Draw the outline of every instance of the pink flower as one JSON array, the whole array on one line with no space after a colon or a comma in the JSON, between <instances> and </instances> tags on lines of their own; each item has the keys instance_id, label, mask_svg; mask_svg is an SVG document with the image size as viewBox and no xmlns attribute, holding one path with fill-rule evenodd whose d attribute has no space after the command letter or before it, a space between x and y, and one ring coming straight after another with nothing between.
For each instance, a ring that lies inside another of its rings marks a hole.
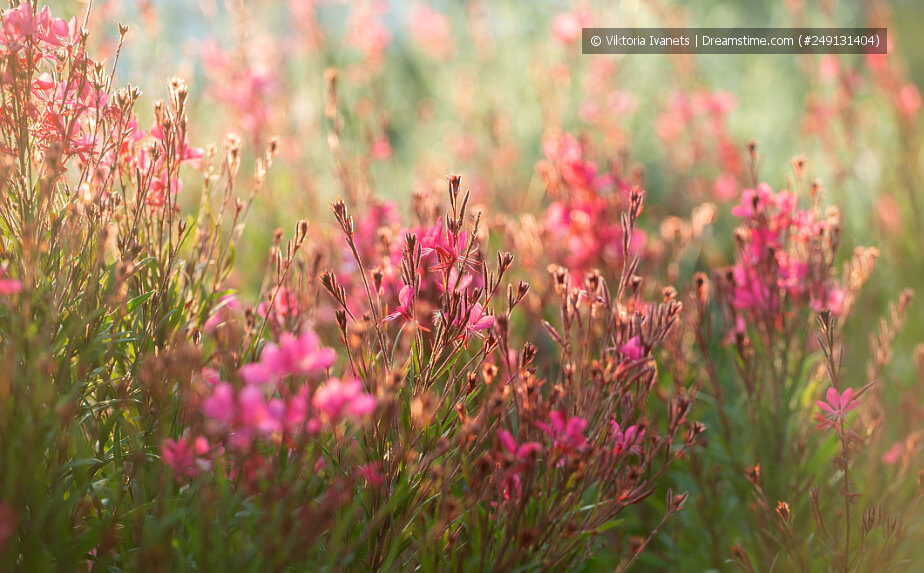
<instances>
[{"instance_id":1,"label":"pink flower","mask_svg":"<svg viewBox=\"0 0 924 573\"><path fill-rule=\"evenodd\" d=\"M178 145L175 151L176 156L181 162L189 164L195 168L200 168L200 160L204 155L204 149L200 148L195 148L188 146L188 138ZM149 134L154 138L160 140L161 144L165 144L166 140L163 128L159 125L156 125L150 129Z\"/></svg>"},{"instance_id":2,"label":"pink flower","mask_svg":"<svg viewBox=\"0 0 924 573\"><path fill-rule=\"evenodd\" d=\"M273 399L268 404L259 388L253 386L246 386L239 392L238 399L240 425L246 430L254 430L264 434L270 434L282 430L282 422L285 412L284 404L281 400Z\"/></svg>"},{"instance_id":3,"label":"pink flower","mask_svg":"<svg viewBox=\"0 0 924 573\"><path fill-rule=\"evenodd\" d=\"M462 316L453 321L454 326L463 326L463 331L459 338L463 340L466 347L472 337L480 337L480 331L490 329L494 324L494 317L485 313L481 304L477 302L473 302L466 313L463 309Z\"/></svg>"},{"instance_id":4,"label":"pink flower","mask_svg":"<svg viewBox=\"0 0 924 573\"><path fill-rule=\"evenodd\" d=\"M0 277L0 294L7 295L19 293L22 289L22 285L21 281L15 279L5 278Z\"/></svg>"},{"instance_id":5,"label":"pink flower","mask_svg":"<svg viewBox=\"0 0 924 573\"><path fill-rule=\"evenodd\" d=\"M206 367L202 369L200 373L202 379L208 386L213 387L220 383L221 383L219 371L213 368Z\"/></svg>"},{"instance_id":6,"label":"pink flower","mask_svg":"<svg viewBox=\"0 0 924 573\"><path fill-rule=\"evenodd\" d=\"M392 321L400 317L407 321L413 320L413 304L415 295L414 290L410 285L405 285L399 293L399 305L395 312L391 313L384 317L383 321Z\"/></svg>"},{"instance_id":7,"label":"pink flower","mask_svg":"<svg viewBox=\"0 0 924 573\"><path fill-rule=\"evenodd\" d=\"M832 54L824 54L819 61L819 76L823 79L830 82L836 80L840 72L840 63L836 56Z\"/></svg>"},{"instance_id":8,"label":"pink flower","mask_svg":"<svg viewBox=\"0 0 924 573\"><path fill-rule=\"evenodd\" d=\"M726 201L736 196L739 190L737 178L732 174L726 172L721 174L716 180L714 184L714 194L716 198L721 201Z\"/></svg>"},{"instance_id":9,"label":"pink flower","mask_svg":"<svg viewBox=\"0 0 924 573\"><path fill-rule=\"evenodd\" d=\"M628 340L625 344L621 345L619 351L625 356L627 360L640 360L644 355L644 350L639 336L634 336Z\"/></svg>"},{"instance_id":10,"label":"pink flower","mask_svg":"<svg viewBox=\"0 0 924 573\"><path fill-rule=\"evenodd\" d=\"M611 423L611 433L615 442L613 453L616 455L626 452L632 454L641 455L642 451L642 444L645 434L645 430L640 428L636 425L632 425L628 427L623 431L614 419Z\"/></svg>"},{"instance_id":11,"label":"pink flower","mask_svg":"<svg viewBox=\"0 0 924 573\"><path fill-rule=\"evenodd\" d=\"M745 189L742 193L741 204L732 208L731 212L734 216L742 218L754 218L763 213L766 208L772 201L773 195L773 191L771 187L765 183L758 184L757 190L751 189Z\"/></svg>"},{"instance_id":12,"label":"pink flower","mask_svg":"<svg viewBox=\"0 0 924 573\"><path fill-rule=\"evenodd\" d=\"M261 354L259 362L245 365L240 370L241 377L249 384L274 384L286 376L291 375L305 376L325 371L335 362L336 354L332 348L321 347L319 339L314 332L306 331L297 338L288 333L283 333L278 344L270 343L265 346Z\"/></svg>"},{"instance_id":13,"label":"pink flower","mask_svg":"<svg viewBox=\"0 0 924 573\"><path fill-rule=\"evenodd\" d=\"M298 298L287 289L283 287L277 287L269 298L269 302L263 302L258 305L258 314L262 317L275 319L278 324L283 325L287 318L297 316L299 312Z\"/></svg>"},{"instance_id":14,"label":"pink flower","mask_svg":"<svg viewBox=\"0 0 924 573\"><path fill-rule=\"evenodd\" d=\"M436 223L425 231L420 239L421 253L423 257L436 258L435 264L430 270L448 269L464 256L468 248L469 237L468 232L463 231L456 237L443 228L443 222L441 218ZM473 261L466 260L462 262L469 263Z\"/></svg>"},{"instance_id":15,"label":"pink flower","mask_svg":"<svg viewBox=\"0 0 924 573\"><path fill-rule=\"evenodd\" d=\"M215 422L218 427L222 429L227 428L234 421L235 415L235 408L234 391L231 385L225 381L215 385L212 394L203 400L202 407L202 411L205 417Z\"/></svg>"},{"instance_id":16,"label":"pink flower","mask_svg":"<svg viewBox=\"0 0 924 573\"><path fill-rule=\"evenodd\" d=\"M848 412L854 409L858 406L857 402L853 400L853 389L847 388L843 393L839 393L836 388L831 387L827 390L826 397L826 401L818 401L816 402L821 411L816 413L815 418L818 423L815 429L819 429L836 428L839 432Z\"/></svg>"},{"instance_id":17,"label":"pink flower","mask_svg":"<svg viewBox=\"0 0 924 573\"><path fill-rule=\"evenodd\" d=\"M310 402L309 399L309 387L306 385L300 388L297 394L290 398L286 408L284 419L286 427L291 431L295 432L299 431L306 422L310 423L308 416Z\"/></svg>"},{"instance_id":18,"label":"pink flower","mask_svg":"<svg viewBox=\"0 0 924 573\"><path fill-rule=\"evenodd\" d=\"M369 2L355 5L347 20L346 27L346 35L348 39L348 45L355 46L364 56L370 64L376 64L380 62L386 48L391 42L392 36L387 26L382 22L381 18L387 10L387 5L383 2Z\"/></svg>"},{"instance_id":19,"label":"pink flower","mask_svg":"<svg viewBox=\"0 0 924 573\"><path fill-rule=\"evenodd\" d=\"M147 196L145 200L150 207L157 208L163 207L182 190L182 180L177 177L169 177L167 171L163 170L160 175L154 178Z\"/></svg>"},{"instance_id":20,"label":"pink flower","mask_svg":"<svg viewBox=\"0 0 924 573\"><path fill-rule=\"evenodd\" d=\"M445 292L448 287L455 292L462 293L466 291L474 282L472 275L466 274L460 277L457 267L453 266L450 271L449 275L442 280L437 281L437 285L441 293Z\"/></svg>"},{"instance_id":21,"label":"pink flower","mask_svg":"<svg viewBox=\"0 0 924 573\"><path fill-rule=\"evenodd\" d=\"M608 175L598 175L596 163L584 159L582 146L575 137L569 134L556 131L550 131L543 137L543 150L548 160L552 162L560 173L563 180L574 187L581 189L603 190L612 183L612 177Z\"/></svg>"},{"instance_id":22,"label":"pink flower","mask_svg":"<svg viewBox=\"0 0 924 573\"><path fill-rule=\"evenodd\" d=\"M272 44L261 42L262 38L257 37L248 42L251 49L242 54L234 51L227 52L211 41L203 42L199 49L202 59L203 66L211 81L208 82L210 95L216 100L230 108L239 127L252 137L261 137L271 124L274 98L279 91L278 67L272 59L275 54Z\"/></svg>"},{"instance_id":23,"label":"pink flower","mask_svg":"<svg viewBox=\"0 0 924 573\"><path fill-rule=\"evenodd\" d=\"M425 4L416 2L409 11L409 25L411 38L425 54L437 60L447 59L452 53L453 47L451 25L446 17Z\"/></svg>"},{"instance_id":24,"label":"pink flower","mask_svg":"<svg viewBox=\"0 0 924 573\"><path fill-rule=\"evenodd\" d=\"M915 117L922 106L922 96L916 85L912 83L908 83L901 87L897 95L898 108L902 115L907 118L911 118Z\"/></svg>"},{"instance_id":25,"label":"pink flower","mask_svg":"<svg viewBox=\"0 0 924 573\"><path fill-rule=\"evenodd\" d=\"M44 42L53 47L59 47L65 45L61 38L68 38L72 36L68 24L62 19L52 17L48 5L39 12L33 15L33 9L29 2L22 2L18 8L6 10L2 14L2 28L0 28L0 43L12 47L17 47L25 43L27 37Z\"/></svg>"},{"instance_id":26,"label":"pink flower","mask_svg":"<svg viewBox=\"0 0 924 573\"><path fill-rule=\"evenodd\" d=\"M376 406L376 400L374 396L362 392L362 382L357 379L351 379L344 381L332 377L327 383L316 391L312 401L313 405L330 418L333 423L345 418L358 419L373 412Z\"/></svg>"},{"instance_id":27,"label":"pink flower","mask_svg":"<svg viewBox=\"0 0 924 573\"><path fill-rule=\"evenodd\" d=\"M757 311L769 309L775 305L777 299L772 299L771 289L762 279L761 275L756 268L750 265L736 265L733 270L734 286L732 304L736 309Z\"/></svg>"},{"instance_id":28,"label":"pink flower","mask_svg":"<svg viewBox=\"0 0 924 573\"><path fill-rule=\"evenodd\" d=\"M176 440L166 439L161 448L161 458L172 470L177 477L193 477L202 471L208 469L209 465L208 461L201 458L209 452L209 442L202 436L198 436L194 440L190 441L183 437Z\"/></svg>"},{"instance_id":29,"label":"pink flower","mask_svg":"<svg viewBox=\"0 0 924 573\"><path fill-rule=\"evenodd\" d=\"M543 448L541 444L537 442L527 442L518 446L515 440L510 432L506 430L500 430L497 434L498 440L500 444L506 451L520 460L524 460L535 454L541 453Z\"/></svg>"},{"instance_id":30,"label":"pink flower","mask_svg":"<svg viewBox=\"0 0 924 573\"><path fill-rule=\"evenodd\" d=\"M572 44L580 38L582 33L582 28L588 23L589 15L584 12L566 12L557 14L554 18L552 24L553 33L557 40L566 45Z\"/></svg>"},{"instance_id":31,"label":"pink flower","mask_svg":"<svg viewBox=\"0 0 924 573\"><path fill-rule=\"evenodd\" d=\"M579 450L583 448L586 442L583 433L588 424L586 420L576 416L571 418L566 421L565 414L561 411L552 411L550 415L550 423L537 422L536 424L541 430L554 439L554 446L567 451L572 450Z\"/></svg>"},{"instance_id":32,"label":"pink flower","mask_svg":"<svg viewBox=\"0 0 924 573\"><path fill-rule=\"evenodd\" d=\"M378 137L373 141L370 149L370 153L373 159L382 160L390 158L392 154L392 148L387 135L383 135Z\"/></svg>"},{"instance_id":33,"label":"pink flower","mask_svg":"<svg viewBox=\"0 0 924 573\"><path fill-rule=\"evenodd\" d=\"M488 329L492 327L494 323L494 317L485 313L481 304L476 302L472 306L469 313L467 328L474 331Z\"/></svg>"},{"instance_id":34,"label":"pink flower","mask_svg":"<svg viewBox=\"0 0 924 573\"><path fill-rule=\"evenodd\" d=\"M310 433L316 431L318 424L316 420L308 418L309 408L309 386L303 386L292 396L287 399L267 397L266 388L249 384L236 393L229 383L222 382L217 384L212 394L203 401L202 410L210 425L212 431L227 432L227 438L232 446L238 449L247 449L251 444L255 436L269 436L285 431L296 433L306 430Z\"/></svg>"},{"instance_id":35,"label":"pink flower","mask_svg":"<svg viewBox=\"0 0 924 573\"><path fill-rule=\"evenodd\" d=\"M821 296L817 296L813 293L810 303L810 308L817 312L823 310L829 310L836 316L843 315L845 294L842 288L835 286L826 286L822 288Z\"/></svg>"},{"instance_id":36,"label":"pink flower","mask_svg":"<svg viewBox=\"0 0 924 573\"><path fill-rule=\"evenodd\" d=\"M881 459L884 464L889 465L894 465L900 461L904 450L903 443L899 441L893 444L886 452L884 452Z\"/></svg>"},{"instance_id":37,"label":"pink flower","mask_svg":"<svg viewBox=\"0 0 924 573\"><path fill-rule=\"evenodd\" d=\"M226 294L220 298L214 309L212 314L208 319L203 326L203 330L207 332L212 332L220 325L232 319L234 313L240 310L241 306L236 296L232 294Z\"/></svg>"},{"instance_id":38,"label":"pink flower","mask_svg":"<svg viewBox=\"0 0 924 573\"><path fill-rule=\"evenodd\" d=\"M378 487L384 483L384 477L379 468L379 462L372 462L357 468L357 474L366 480L368 486L373 487Z\"/></svg>"}]
</instances>

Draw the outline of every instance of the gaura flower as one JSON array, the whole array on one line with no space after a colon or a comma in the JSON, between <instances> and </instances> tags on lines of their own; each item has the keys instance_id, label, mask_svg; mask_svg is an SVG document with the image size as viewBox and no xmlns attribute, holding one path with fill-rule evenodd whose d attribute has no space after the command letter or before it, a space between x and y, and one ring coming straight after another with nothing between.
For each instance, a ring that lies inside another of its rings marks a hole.
<instances>
[{"instance_id":1,"label":"gaura flower","mask_svg":"<svg viewBox=\"0 0 924 573\"><path fill-rule=\"evenodd\" d=\"M826 397L826 401L818 401L816 402L821 411L816 413L815 418L818 423L814 429L822 429L835 428L840 430L848 412L856 408L858 404L853 398L853 391L850 387L840 394L836 388L832 387L827 390Z\"/></svg>"},{"instance_id":2,"label":"gaura flower","mask_svg":"<svg viewBox=\"0 0 924 573\"><path fill-rule=\"evenodd\" d=\"M177 476L192 477L206 470L210 467L209 461L203 458L209 451L210 447L207 440L202 436L198 436L193 441L181 436L178 440L166 439L161 448L161 456L164 463L170 467Z\"/></svg>"},{"instance_id":3,"label":"gaura flower","mask_svg":"<svg viewBox=\"0 0 924 573\"><path fill-rule=\"evenodd\" d=\"M332 377L327 383L316 391L312 400L313 405L328 417L334 423L344 418L358 419L374 411L376 406L376 400L374 396L362 392L362 382L357 379L342 380Z\"/></svg>"},{"instance_id":4,"label":"gaura flower","mask_svg":"<svg viewBox=\"0 0 924 573\"><path fill-rule=\"evenodd\" d=\"M634 336L627 341L627 342L620 346L619 351L629 360L640 360L644 355L644 350L639 336Z\"/></svg>"},{"instance_id":5,"label":"gaura flower","mask_svg":"<svg viewBox=\"0 0 924 573\"><path fill-rule=\"evenodd\" d=\"M407 321L413 320L413 316L412 312L415 293L413 287L406 285L399 291L399 305L395 311L384 317L383 321L392 321L400 317Z\"/></svg>"},{"instance_id":6,"label":"gaura flower","mask_svg":"<svg viewBox=\"0 0 924 573\"><path fill-rule=\"evenodd\" d=\"M537 442L528 442L518 445L510 432L506 430L501 430L497 432L498 441L503 448L510 454L521 460L525 460L532 455L540 453L543 448L541 444Z\"/></svg>"},{"instance_id":7,"label":"gaura flower","mask_svg":"<svg viewBox=\"0 0 924 573\"><path fill-rule=\"evenodd\" d=\"M321 347L319 337L313 332L307 331L296 338L288 333L283 333L278 344L272 343L267 344L262 351L259 362L245 365L240 370L241 377L249 384L274 384L284 377L290 375L305 376L325 371L335 362L335 351L331 348Z\"/></svg>"},{"instance_id":8,"label":"gaura flower","mask_svg":"<svg viewBox=\"0 0 924 573\"><path fill-rule=\"evenodd\" d=\"M641 455L642 451L642 444L645 434L645 430L635 425L630 425L623 431L614 419L611 423L611 433L615 442L613 452L616 456L625 453Z\"/></svg>"},{"instance_id":9,"label":"gaura flower","mask_svg":"<svg viewBox=\"0 0 924 573\"><path fill-rule=\"evenodd\" d=\"M454 321L454 326L463 326L463 332L458 338L462 339L466 348L472 337L481 337L480 331L490 329L494 324L494 317L485 313L482 305L477 302L473 302L469 308L468 312L463 311L461 316Z\"/></svg>"},{"instance_id":10,"label":"gaura flower","mask_svg":"<svg viewBox=\"0 0 924 573\"><path fill-rule=\"evenodd\" d=\"M588 424L587 420L576 416L566 420L565 415L562 411L552 411L550 415L550 421L548 424L541 422L535 423L541 430L554 439L553 443L555 447L568 451L582 449L586 443L586 439L583 434Z\"/></svg>"}]
</instances>

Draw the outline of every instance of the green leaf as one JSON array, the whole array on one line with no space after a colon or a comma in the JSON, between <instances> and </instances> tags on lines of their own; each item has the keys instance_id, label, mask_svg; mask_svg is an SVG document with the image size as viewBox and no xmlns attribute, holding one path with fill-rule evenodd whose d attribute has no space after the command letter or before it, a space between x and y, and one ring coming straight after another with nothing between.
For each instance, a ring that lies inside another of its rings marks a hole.
<instances>
[{"instance_id":1,"label":"green leaf","mask_svg":"<svg viewBox=\"0 0 924 573\"><path fill-rule=\"evenodd\" d=\"M127 312L131 313L154 295L154 290L144 293L128 301L127 306Z\"/></svg>"},{"instance_id":2,"label":"green leaf","mask_svg":"<svg viewBox=\"0 0 924 573\"><path fill-rule=\"evenodd\" d=\"M605 523L597 528L596 528L595 532L599 534L614 528L620 525L625 521L621 518L619 519L615 519Z\"/></svg>"}]
</instances>

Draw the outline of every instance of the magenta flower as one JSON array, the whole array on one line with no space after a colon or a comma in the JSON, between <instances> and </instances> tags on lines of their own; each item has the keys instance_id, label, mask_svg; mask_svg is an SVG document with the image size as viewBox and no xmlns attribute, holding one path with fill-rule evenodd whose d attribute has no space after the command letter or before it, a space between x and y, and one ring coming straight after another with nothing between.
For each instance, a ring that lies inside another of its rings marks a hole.
<instances>
[{"instance_id":1,"label":"magenta flower","mask_svg":"<svg viewBox=\"0 0 924 573\"><path fill-rule=\"evenodd\" d=\"M327 383L315 392L312 402L315 407L326 415L334 423L343 418L359 419L375 410L376 400L374 396L362 392L362 382L357 379L342 380L332 377Z\"/></svg>"},{"instance_id":2,"label":"magenta flower","mask_svg":"<svg viewBox=\"0 0 924 573\"><path fill-rule=\"evenodd\" d=\"M22 2L18 8L6 10L2 14L2 27L0 27L0 43L12 47L24 44L27 37L43 41L51 45L59 47L63 45L61 38L71 38L70 28L64 20L52 17L48 5L39 12L33 15L33 9L29 2Z\"/></svg>"},{"instance_id":3,"label":"magenta flower","mask_svg":"<svg viewBox=\"0 0 924 573\"><path fill-rule=\"evenodd\" d=\"M0 268L0 294L5 295L15 294L21 292L22 288L22 283L18 280L6 277L6 268Z\"/></svg>"},{"instance_id":4,"label":"magenta flower","mask_svg":"<svg viewBox=\"0 0 924 573\"><path fill-rule=\"evenodd\" d=\"M7 295L18 293L22 290L22 285L21 281L14 279L4 278L0 278L0 294Z\"/></svg>"},{"instance_id":5,"label":"magenta flower","mask_svg":"<svg viewBox=\"0 0 924 573\"><path fill-rule=\"evenodd\" d=\"M299 432L306 429L311 433L317 430L318 421L309 418L308 386L302 386L296 394L287 399L267 397L266 388L255 385L247 385L237 392L227 382L219 382L211 394L202 401L202 412L209 424L210 430L217 433L226 432L231 445L239 449L247 449L255 436L270 436L284 431Z\"/></svg>"},{"instance_id":6,"label":"magenta flower","mask_svg":"<svg viewBox=\"0 0 924 573\"><path fill-rule=\"evenodd\" d=\"M262 302L257 306L257 311L260 316L268 319L272 318L280 325L284 324L287 318L296 317L299 313L299 305L297 297L287 289L283 287L276 287L267 302Z\"/></svg>"},{"instance_id":7,"label":"magenta flower","mask_svg":"<svg viewBox=\"0 0 924 573\"><path fill-rule=\"evenodd\" d=\"M467 328L474 331L490 329L494 325L494 320L493 316L486 314L481 304L479 303L474 303L469 312Z\"/></svg>"},{"instance_id":8,"label":"magenta flower","mask_svg":"<svg viewBox=\"0 0 924 573\"><path fill-rule=\"evenodd\" d=\"M732 303L733 307L739 310L750 310L754 311L773 310L776 301L771 298L771 289L762 279L760 274L754 266L736 265L733 270L734 284Z\"/></svg>"},{"instance_id":9,"label":"magenta flower","mask_svg":"<svg viewBox=\"0 0 924 573\"><path fill-rule=\"evenodd\" d=\"M207 440L201 435L191 441L182 436L178 440L166 439L161 448L161 456L164 463L170 467L176 476L193 477L209 468L209 462L203 458L208 452L210 448Z\"/></svg>"},{"instance_id":10,"label":"magenta flower","mask_svg":"<svg viewBox=\"0 0 924 573\"><path fill-rule=\"evenodd\" d=\"M456 326L463 326L463 332L458 338L463 340L467 349L470 337L480 337L480 331L490 329L494 324L494 317L485 313L483 307L480 303L474 302L466 314L463 310L463 316L456 319L453 324Z\"/></svg>"},{"instance_id":11,"label":"magenta flower","mask_svg":"<svg viewBox=\"0 0 924 573\"><path fill-rule=\"evenodd\" d=\"M298 431L308 420L308 416L310 403L309 398L309 386L303 385L296 394L289 399L286 409L284 417L285 426L291 431Z\"/></svg>"},{"instance_id":12,"label":"magenta flower","mask_svg":"<svg viewBox=\"0 0 924 573\"><path fill-rule=\"evenodd\" d=\"M440 292L444 293L448 287L456 293L463 293L474 283L474 278L469 274L460 277L457 267L453 266L450 271L448 276L445 277L445 285L443 280L438 280L437 283Z\"/></svg>"},{"instance_id":13,"label":"magenta flower","mask_svg":"<svg viewBox=\"0 0 924 573\"><path fill-rule=\"evenodd\" d=\"M368 486L373 487L378 487L384 483L385 478L381 471L379 462L371 462L371 463L363 465L357 468L357 474L361 477L366 480Z\"/></svg>"},{"instance_id":14,"label":"magenta flower","mask_svg":"<svg viewBox=\"0 0 924 573\"><path fill-rule=\"evenodd\" d=\"M406 322L414 319L412 312L415 293L413 288L409 285L405 285L399 293L399 305L395 311L384 317L383 321L392 321L402 316Z\"/></svg>"},{"instance_id":15,"label":"magenta flower","mask_svg":"<svg viewBox=\"0 0 924 573\"><path fill-rule=\"evenodd\" d=\"M588 424L585 419L576 416L566 420L565 415L562 411L552 411L550 415L550 423L537 422L537 426L549 436L553 438L555 447L566 451L582 449L586 443L586 439L583 434Z\"/></svg>"},{"instance_id":16,"label":"magenta flower","mask_svg":"<svg viewBox=\"0 0 924 573\"><path fill-rule=\"evenodd\" d=\"M215 385L214 389L212 394L203 400L202 407L202 411L205 417L213 421L218 427L223 429L231 425L235 417L235 402L234 391L231 385L226 382L222 382Z\"/></svg>"},{"instance_id":17,"label":"magenta flower","mask_svg":"<svg viewBox=\"0 0 924 573\"><path fill-rule=\"evenodd\" d=\"M819 422L815 429L823 429L834 428L839 431L848 412L856 408L858 404L853 398L853 389L847 388L843 393L839 393L836 388L832 387L827 390L826 397L826 401L818 401L816 402L821 411L816 413L815 420Z\"/></svg>"},{"instance_id":18,"label":"magenta flower","mask_svg":"<svg viewBox=\"0 0 924 573\"><path fill-rule=\"evenodd\" d=\"M421 253L424 258L432 258L435 253L436 263L430 270L448 269L463 257L468 249L469 237L468 232L463 231L456 237L444 229L442 219L438 219L437 223L427 229L420 238ZM462 263L470 264L475 261L470 257Z\"/></svg>"},{"instance_id":19,"label":"magenta flower","mask_svg":"<svg viewBox=\"0 0 924 573\"><path fill-rule=\"evenodd\" d=\"M642 444L645 434L645 430L640 428L636 425L629 426L623 431L614 419L611 423L611 431L615 444L613 451L614 455L619 455L625 452L632 454L641 455L642 451Z\"/></svg>"},{"instance_id":20,"label":"magenta flower","mask_svg":"<svg viewBox=\"0 0 924 573\"><path fill-rule=\"evenodd\" d=\"M627 341L627 342L620 346L619 351L629 360L640 360L644 355L644 350L639 336L634 336Z\"/></svg>"},{"instance_id":21,"label":"magenta flower","mask_svg":"<svg viewBox=\"0 0 924 573\"><path fill-rule=\"evenodd\" d=\"M518 445L510 432L506 430L500 430L497 434L498 440L500 444L506 451L520 460L524 460L528 458L532 455L541 453L543 448L541 444L537 442L528 442Z\"/></svg>"},{"instance_id":22,"label":"magenta flower","mask_svg":"<svg viewBox=\"0 0 924 573\"><path fill-rule=\"evenodd\" d=\"M207 367L202 369L200 374L203 382L205 382L209 387L213 387L220 383L221 383L220 374L218 370L211 368Z\"/></svg>"},{"instance_id":23,"label":"magenta flower","mask_svg":"<svg viewBox=\"0 0 924 573\"><path fill-rule=\"evenodd\" d=\"M764 213L767 205L773 202L774 193L771 187L765 183L758 184L757 190L751 189L745 189L742 193L741 204L732 208L731 213L737 217L747 219L753 219Z\"/></svg>"},{"instance_id":24,"label":"magenta flower","mask_svg":"<svg viewBox=\"0 0 924 573\"><path fill-rule=\"evenodd\" d=\"M814 311L829 310L836 316L843 314L844 308L845 294L842 288L835 286L826 286L821 289L821 295L817 296L813 292L810 302L810 308Z\"/></svg>"},{"instance_id":25,"label":"magenta flower","mask_svg":"<svg viewBox=\"0 0 924 573\"><path fill-rule=\"evenodd\" d=\"M271 434L281 430L285 412L285 405L282 400L274 399L267 402L260 389L255 386L245 386L238 395L239 417L241 426L247 430L254 430L263 434Z\"/></svg>"},{"instance_id":26,"label":"magenta flower","mask_svg":"<svg viewBox=\"0 0 924 573\"><path fill-rule=\"evenodd\" d=\"M323 372L335 362L336 354L332 348L321 347L319 338L312 331L307 331L297 338L288 333L283 333L278 344L270 343L265 346L258 362L245 365L240 370L241 377L249 384L274 384L286 376L291 375L305 376Z\"/></svg>"},{"instance_id":27,"label":"magenta flower","mask_svg":"<svg viewBox=\"0 0 924 573\"><path fill-rule=\"evenodd\" d=\"M236 296L232 294L228 294L221 297L215 307L212 314L207 320L203 326L203 330L207 332L212 332L220 325L232 319L235 312L240 311L241 307L240 303Z\"/></svg>"},{"instance_id":28,"label":"magenta flower","mask_svg":"<svg viewBox=\"0 0 924 573\"><path fill-rule=\"evenodd\" d=\"M574 136L566 133L555 131L550 131L543 137L543 150L547 159L553 163L566 183L578 189L601 191L613 183L612 175L607 174L598 174L598 169L595 162L584 159L582 146ZM598 196L594 198L600 200L603 198Z\"/></svg>"}]
</instances>

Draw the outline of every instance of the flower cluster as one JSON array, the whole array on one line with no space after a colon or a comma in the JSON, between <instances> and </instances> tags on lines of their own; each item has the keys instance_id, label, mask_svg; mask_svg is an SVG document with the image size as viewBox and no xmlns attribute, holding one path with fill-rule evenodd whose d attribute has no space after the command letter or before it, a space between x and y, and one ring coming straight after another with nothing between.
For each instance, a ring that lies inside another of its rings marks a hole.
<instances>
[{"instance_id":1,"label":"flower cluster","mask_svg":"<svg viewBox=\"0 0 924 573\"><path fill-rule=\"evenodd\" d=\"M555 250L551 257L562 262L577 278L594 268L616 267L622 257L623 230L620 223L619 210L627 206L631 187L626 181L614 178L611 174L599 172L596 163L585 158L583 147L574 136L566 133L551 132L546 134L543 144L546 160L537 167L545 178L549 195L554 199L547 209L545 217L545 229ZM638 253L645 243L645 233L636 229L631 237L632 251Z\"/></svg>"},{"instance_id":2,"label":"flower cluster","mask_svg":"<svg viewBox=\"0 0 924 573\"><path fill-rule=\"evenodd\" d=\"M312 435L321 429L322 419L336 424L344 418L359 421L376 408L375 398L362 392L362 383L355 379L341 380L331 377L323 385L317 386L308 382L324 376L336 359L334 349L322 347L316 333L307 331L296 337L285 332L277 343L269 343L264 346L258 361L243 365L238 374L244 385L238 389L231 383L218 379L218 373L212 369L205 377L211 387L209 393L203 398L201 407L209 434L222 437L235 449L245 451L252 447L256 438L286 435L290 437L305 432Z\"/></svg>"},{"instance_id":3,"label":"flower cluster","mask_svg":"<svg viewBox=\"0 0 924 573\"><path fill-rule=\"evenodd\" d=\"M736 232L737 262L727 273L726 277L730 307L736 318L736 329L743 329L748 316L757 316L779 329L780 324L771 324L783 305L799 306L805 300L813 311L828 309L838 315L843 313L844 290L831 276L834 254L839 242L839 219L836 211L831 211L826 218L819 217L814 206L806 210L797 209L797 195L785 190L774 192L768 184L759 184L756 189L743 190L740 204L732 208L732 212L742 223Z\"/></svg>"}]
</instances>

